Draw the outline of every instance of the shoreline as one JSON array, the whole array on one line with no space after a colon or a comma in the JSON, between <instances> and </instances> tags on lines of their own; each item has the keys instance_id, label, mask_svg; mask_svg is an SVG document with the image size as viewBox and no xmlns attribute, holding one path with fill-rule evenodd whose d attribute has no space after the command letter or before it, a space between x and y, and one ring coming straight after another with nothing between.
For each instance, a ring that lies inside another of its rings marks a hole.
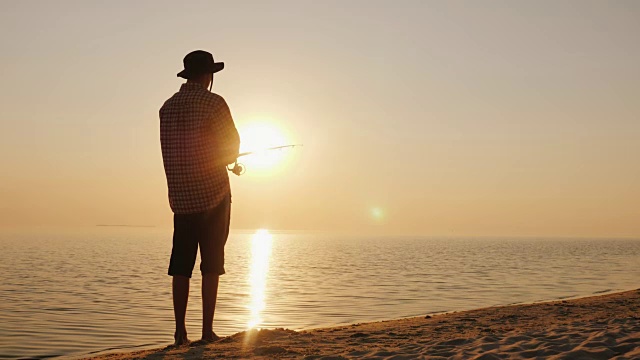
<instances>
[{"instance_id":1,"label":"shoreline","mask_svg":"<svg viewBox=\"0 0 640 360\"><path fill-rule=\"evenodd\" d=\"M301 358L309 359L376 358L490 359L542 357L552 359L627 359L640 358L640 289L569 299L490 307L472 310L423 315L416 317L297 331L282 329L249 330L226 337L216 343L192 347L160 348L123 353L112 353L84 358L117 360L174 358L187 359L216 358Z\"/></svg>"}]
</instances>

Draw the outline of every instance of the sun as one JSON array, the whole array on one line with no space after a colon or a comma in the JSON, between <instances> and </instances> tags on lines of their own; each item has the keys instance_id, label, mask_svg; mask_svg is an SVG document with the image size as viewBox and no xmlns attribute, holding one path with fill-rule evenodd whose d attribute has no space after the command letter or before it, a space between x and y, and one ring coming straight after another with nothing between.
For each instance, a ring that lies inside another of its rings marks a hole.
<instances>
[{"instance_id":1,"label":"sun","mask_svg":"<svg viewBox=\"0 0 640 360\"><path fill-rule=\"evenodd\" d=\"M265 121L255 121L239 126L239 132L241 141L240 152L256 152L253 154L241 157L238 161L246 165L249 171L264 171L272 172L276 170L282 165L287 156L287 150L279 150L263 151L269 148L288 144L286 137L282 131L274 125Z\"/></svg>"}]
</instances>

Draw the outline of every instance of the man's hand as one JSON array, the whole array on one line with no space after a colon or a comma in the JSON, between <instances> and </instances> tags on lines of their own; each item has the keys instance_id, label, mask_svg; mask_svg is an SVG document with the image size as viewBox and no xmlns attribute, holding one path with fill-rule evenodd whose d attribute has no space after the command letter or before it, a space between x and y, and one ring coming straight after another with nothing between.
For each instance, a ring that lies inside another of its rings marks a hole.
<instances>
[{"instance_id":1,"label":"man's hand","mask_svg":"<svg viewBox=\"0 0 640 360\"><path fill-rule=\"evenodd\" d=\"M222 155L219 158L219 160L220 164L227 165L232 164L236 162L238 156L238 152L236 151L230 151L225 152L221 152Z\"/></svg>"}]
</instances>

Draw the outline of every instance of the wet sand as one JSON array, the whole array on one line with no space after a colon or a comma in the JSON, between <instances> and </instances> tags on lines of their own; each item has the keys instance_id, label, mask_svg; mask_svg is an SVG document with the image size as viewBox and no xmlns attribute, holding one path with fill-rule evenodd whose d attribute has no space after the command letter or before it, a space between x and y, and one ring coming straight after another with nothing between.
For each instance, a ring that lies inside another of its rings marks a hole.
<instances>
[{"instance_id":1,"label":"wet sand","mask_svg":"<svg viewBox=\"0 0 640 360\"><path fill-rule=\"evenodd\" d=\"M97 358L114 360L131 359L273 358L335 359L352 358L399 359L425 358L438 359L640 359L640 289L624 292L563 301L486 308L469 311L429 315L419 317L303 331L280 329L241 332L209 345L159 349L120 354L101 355Z\"/></svg>"}]
</instances>

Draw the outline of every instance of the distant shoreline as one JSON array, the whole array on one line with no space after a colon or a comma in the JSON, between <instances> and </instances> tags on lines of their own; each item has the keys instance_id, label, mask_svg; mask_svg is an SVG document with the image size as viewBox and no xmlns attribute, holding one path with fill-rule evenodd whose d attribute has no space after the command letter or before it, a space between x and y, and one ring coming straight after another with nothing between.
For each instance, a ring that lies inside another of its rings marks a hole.
<instances>
[{"instance_id":1,"label":"distant shoreline","mask_svg":"<svg viewBox=\"0 0 640 360\"><path fill-rule=\"evenodd\" d=\"M97 224L96 227L137 227L152 228L157 226L149 225L136 225L118 224Z\"/></svg>"},{"instance_id":2,"label":"distant shoreline","mask_svg":"<svg viewBox=\"0 0 640 360\"><path fill-rule=\"evenodd\" d=\"M150 359L172 357L185 359L244 358L293 358L320 359L327 357L335 359L367 357L384 358L395 356L399 357L474 358L492 359L505 357L520 359L535 357L608 359L613 357L640 358L640 289L574 299L495 307L401 319L301 331L283 329L243 331L212 344L193 347L171 347L125 353L99 355L98 359L124 360L143 358Z\"/></svg>"}]
</instances>

